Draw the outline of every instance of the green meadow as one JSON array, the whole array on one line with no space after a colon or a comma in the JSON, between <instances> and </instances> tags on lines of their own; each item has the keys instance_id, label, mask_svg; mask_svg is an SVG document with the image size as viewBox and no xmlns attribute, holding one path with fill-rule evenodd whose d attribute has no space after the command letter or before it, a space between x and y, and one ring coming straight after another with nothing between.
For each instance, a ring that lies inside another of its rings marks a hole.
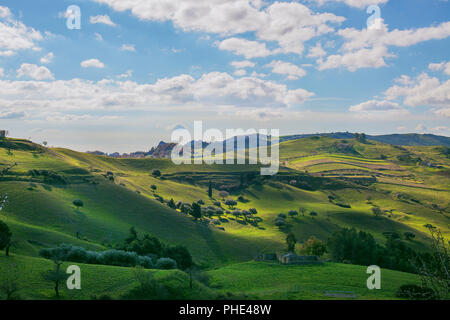
<instances>
[{"instance_id":1,"label":"green meadow","mask_svg":"<svg viewBox=\"0 0 450 320\"><path fill-rule=\"evenodd\" d=\"M385 244L387 232L403 235L407 232L415 234L414 239L402 240L409 247L420 252L428 252L430 243L428 225L439 228L446 240L450 240L450 160L440 147L398 147L372 141L362 143L352 139L341 140L322 137L315 137L282 142L280 146L280 172L273 177L265 178L259 175L260 165L175 165L168 159L118 159L57 148L45 148L25 140L7 139L0 144L0 195L8 194L8 203L0 213L0 219L8 225L13 234L10 257L0 256L0 281L4 280L12 265L17 274L21 297L27 299L53 299L52 283L42 279L42 273L52 268L52 262L39 257L39 250L66 243L97 251L106 250L127 237L129 228L134 226L140 234L150 233L170 245L185 245L195 261L210 278L209 287L196 280L194 288L190 290L188 275L180 270L147 270L183 299L212 299L229 296L262 299L333 299L324 293L339 291L352 292L360 299L395 299L395 292L402 284L419 283L416 275L382 268L382 290L368 290L366 286L366 267L328 262L330 256L324 255L325 264L314 266L292 266L252 261L258 254L285 251L287 233L293 233L298 241L296 250L312 236L325 242L334 232L343 228L354 228L371 233L379 244ZM96 265L82 265L83 290L63 290L63 299L86 299L105 294L117 299L137 285L131 268ZM213 206L220 201L224 211L221 215L204 216L197 221L190 216L168 206L167 201L171 199L187 203L202 200L205 206ZM246 210L256 208L258 221L231 214L234 209ZM227 198L238 200L235 209L227 208L220 192L223 188L229 191ZM276 226L276 219L280 213L287 215L285 227ZM83 200L84 206L78 209L71 203L76 199ZM375 206L383 213L377 217L371 212ZM43 170L51 171L51 176L35 173ZM209 182L212 186L212 197L208 197ZM162 176L153 176L153 170L159 170ZM299 212L294 217L287 214L292 210Z\"/></svg>"}]
</instances>

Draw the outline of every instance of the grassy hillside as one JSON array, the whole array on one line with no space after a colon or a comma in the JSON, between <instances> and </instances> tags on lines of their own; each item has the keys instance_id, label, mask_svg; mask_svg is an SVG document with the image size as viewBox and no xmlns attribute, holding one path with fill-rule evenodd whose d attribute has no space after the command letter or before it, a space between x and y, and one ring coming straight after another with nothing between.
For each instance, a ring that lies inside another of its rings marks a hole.
<instances>
[{"instance_id":1,"label":"grassy hillside","mask_svg":"<svg viewBox=\"0 0 450 320\"><path fill-rule=\"evenodd\" d=\"M245 263L234 264L207 272L210 276L210 288L206 287L198 282L194 282L193 290L189 288L189 280L188 275L180 271L170 270L147 270L143 272L153 273L156 279L169 290L169 294L176 295L177 299L213 299L219 296L226 297L236 297L252 299L335 299L324 294L342 291L357 295L357 299L395 299L395 291L403 284L418 284L418 278L410 274L388 270L382 270L381 277L381 290L368 290L366 284L367 276L366 267L332 263L316 266L285 266L273 263L263 263L249 262ZM118 299L132 289L139 285L135 278L133 268L78 264L81 270L81 290L69 290L61 284L61 298L83 300L106 295L114 299ZM45 280L43 274L54 267L51 261L38 258L13 255L8 258L0 255L0 283L9 279L14 279L18 285L18 293L22 299L55 299L55 295L52 282ZM66 269L71 263L63 263L62 270Z\"/></svg>"},{"instance_id":2,"label":"grassy hillside","mask_svg":"<svg viewBox=\"0 0 450 320\"><path fill-rule=\"evenodd\" d=\"M325 137L304 138L280 143L280 173L272 177L260 177L258 165L175 165L168 159L118 159L82 153L60 148L48 149L25 140L7 139L0 144L0 195L8 193L8 204L0 214L0 218L9 225L13 233L12 253L16 254L15 259L35 259L40 248L69 243L93 250L104 250L123 240L131 226L135 226L139 233L150 233L170 244L181 244L188 247L196 263L209 268L224 267L210 272L221 291L257 291L264 297L282 298L287 294L295 298L318 298L322 293L304 292L289 288L292 281L288 276L280 278L280 289L265 291L263 287L253 290L231 284L226 278L231 276L233 268L265 269L259 271L270 279L274 267L264 264L231 264L248 261L261 252L272 252L284 250L286 234L292 231L299 241L298 247L312 235L324 241L334 232L344 227L354 227L371 233L381 245L386 241L384 233L395 232L402 236L406 231L416 234L413 240L403 240L408 246L420 251L426 251L429 243L427 224L440 228L445 238L450 239L449 215L450 211L450 162L447 149L440 147L401 147L370 141L364 143L351 139L333 139ZM169 199L190 203L201 199L206 207L220 201L224 214L205 216L199 221L166 205ZM228 190L230 199L243 198L235 208L228 208L219 194L220 189ZM247 210L255 207L258 213L253 217L236 216L231 213L234 209ZM274 222L280 213L287 215L285 227L277 227ZM79 210L71 203L75 199L81 199L85 205ZM343 274L357 272L348 266L341 266ZM371 212L375 206L381 209L382 215L378 218ZM209 198L207 192L210 181L213 187L213 197ZM407 280L408 276L395 275L399 283ZM151 172L156 169L161 170L161 177L154 177ZM359 290L360 297L377 298ZM287 214L294 209L300 214L291 217ZM298 277L302 278L305 269L299 269ZM90 266L86 268L104 268L101 266ZM393 296L394 286L388 293ZM49 263L38 259L36 263Z\"/></svg>"}]
</instances>

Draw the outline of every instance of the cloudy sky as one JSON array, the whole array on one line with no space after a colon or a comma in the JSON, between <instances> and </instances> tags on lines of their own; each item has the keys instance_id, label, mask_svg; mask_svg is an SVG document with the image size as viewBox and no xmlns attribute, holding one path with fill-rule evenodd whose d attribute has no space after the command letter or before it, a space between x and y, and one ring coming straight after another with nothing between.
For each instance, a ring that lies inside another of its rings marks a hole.
<instances>
[{"instance_id":1,"label":"cloudy sky","mask_svg":"<svg viewBox=\"0 0 450 320\"><path fill-rule=\"evenodd\" d=\"M0 5L0 129L8 129L13 137L31 138L35 142L48 141L49 145L67 147L82 151L98 149L108 152L146 150L161 140L168 141L173 128L182 126L191 130L194 120L202 120L205 128L280 129L281 134L345 131L355 131L373 134L419 132L450 136L450 2L445 0L313 0L291 1L235 0L59 0L1 0ZM80 7L80 29L70 29L76 22L66 9L72 5ZM367 10L370 5L377 5L379 10Z\"/></svg>"}]
</instances>

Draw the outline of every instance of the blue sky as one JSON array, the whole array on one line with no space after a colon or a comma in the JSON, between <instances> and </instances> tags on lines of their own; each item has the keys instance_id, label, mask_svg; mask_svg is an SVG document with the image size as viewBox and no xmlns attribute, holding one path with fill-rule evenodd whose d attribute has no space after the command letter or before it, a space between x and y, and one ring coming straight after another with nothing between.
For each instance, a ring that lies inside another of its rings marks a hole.
<instances>
[{"instance_id":1,"label":"blue sky","mask_svg":"<svg viewBox=\"0 0 450 320\"><path fill-rule=\"evenodd\" d=\"M160 140L169 140L172 128L179 125L191 129L195 120L203 120L205 128L255 128L280 129L282 134L342 131L355 131L373 134L416 132L449 135L450 101L450 41L449 2L441 0L348 0L267 1L255 0L129 0L61 1L43 0L29 1L0 1L0 128L8 129L13 137L31 138L36 142L48 141L50 145L68 147L83 151L96 149L124 152L148 149ZM71 30L66 27L66 10L71 5L77 5L81 11L81 30ZM367 20L373 15L366 12L368 5L379 5L380 17L372 27L368 28Z\"/></svg>"}]
</instances>

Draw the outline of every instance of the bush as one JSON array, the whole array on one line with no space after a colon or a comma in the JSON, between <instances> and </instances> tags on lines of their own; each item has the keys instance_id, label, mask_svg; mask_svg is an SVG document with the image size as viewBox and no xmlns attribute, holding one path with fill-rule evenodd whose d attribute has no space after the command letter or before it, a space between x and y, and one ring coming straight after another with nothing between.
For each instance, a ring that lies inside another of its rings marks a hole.
<instances>
[{"instance_id":1,"label":"bush","mask_svg":"<svg viewBox=\"0 0 450 320\"><path fill-rule=\"evenodd\" d=\"M161 171L156 169L152 171L152 175L155 177L160 177L161 175Z\"/></svg>"},{"instance_id":2,"label":"bush","mask_svg":"<svg viewBox=\"0 0 450 320\"><path fill-rule=\"evenodd\" d=\"M407 285L403 285L397 290L396 295L399 298L407 299L420 300L433 300L436 298L433 290L429 288L423 287L418 286L414 284L405 284Z\"/></svg>"},{"instance_id":3,"label":"bush","mask_svg":"<svg viewBox=\"0 0 450 320\"><path fill-rule=\"evenodd\" d=\"M226 205L231 209L235 209L233 208L237 205L237 201L231 199L227 199L225 202L225 206Z\"/></svg>"},{"instance_id":4,"label":"bush","mask_svg":"<svg viewBox=\"0 0 450 320\"><path fill-rule=\"evenodd\" d=\"M297 216L298 214L298 212L294 210L291 210L288 212L289 216Z\"/></svg>"},{"instance_id":5,"label":"bush","mask_svg":"<svg viewBox=\"0 0 450 320\"><path fill-rule=\"evenodd\" d=\"M84 205L84 204L82 200L77 199L73 201L73 203L77 208L85 206Z\"/></svg>"},{"instance_id":6,"label":"bush","mask_svg":"<svg viewBox=\"0 0 450 320\"><path fill-rule=\"evenodd\" d=\"M177 264L176 261L170 258L159 258L154 266L158 269L163 269L167 270L171 269L175 269L177 268Z\"/></svg>"},{"instance_id":7,"label":"bush","mask_svg":"<svg viewBox=\"0 0 450 320\"><path fill-rule=\"evenodd\" d=\"M308 240L308 241L304 243L301 249L301 253L306 255L319 256L319 257L323 255L326 251L326 247L324 243L320 240L316 238L312 235Z\"/></svg>"},{"instance_id":8,"label":"bush","mask_svg":"<svg viewBox=\"0 0 450 320\"><path fill-rule=\"evenodd\" d=\"M187 269L193 265L192 257L187 248L181 245L176 245L178 246L171 246L167 247L164 251L164 255L165 257L173 259L179 267L183 270Z\"/></svg>"}]
</instances>

